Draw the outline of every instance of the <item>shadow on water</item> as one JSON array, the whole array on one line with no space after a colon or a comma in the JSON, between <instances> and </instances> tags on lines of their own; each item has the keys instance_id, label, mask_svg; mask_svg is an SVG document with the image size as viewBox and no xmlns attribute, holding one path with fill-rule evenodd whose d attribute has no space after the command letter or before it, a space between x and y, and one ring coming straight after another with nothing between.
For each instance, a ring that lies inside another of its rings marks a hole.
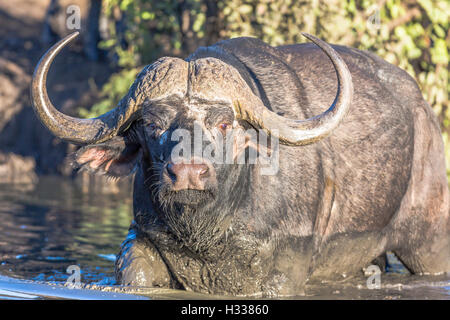
<instances>
[{"instance_id":1,"label":"shadow on water","mask_svg":"<svg viewBox=\"0 0 450 320\"><path fill-rule=\"evenodd\" d=\"M145 297L156 299L188 299L231 298L197 294L174 290L123 287L116 285L114 278L114 262L121 243L125 238L132 216L131 190L125 190L121 193L113 195L82 193L72 181L57 177L43 177L36 186L22 186L0 185L0 299L139 299ZM362 275L331 282L309 283L305 289L305 295L291 298L300 299L450 299L450 276L411 276L395 262L395 257L391 257L391 264L388 273L381 274L379 289L367 289L367 278ZM72 265L78 265L81 270L81 288L72 289L64 285L70 276L66 269Z\"/></svg>"}]
</instances>

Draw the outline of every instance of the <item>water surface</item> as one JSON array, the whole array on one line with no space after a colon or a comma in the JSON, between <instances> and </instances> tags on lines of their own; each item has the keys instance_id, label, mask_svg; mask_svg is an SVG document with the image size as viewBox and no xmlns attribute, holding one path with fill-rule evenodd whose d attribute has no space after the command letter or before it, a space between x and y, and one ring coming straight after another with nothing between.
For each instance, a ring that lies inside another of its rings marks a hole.
<instances>
[{"instance_id":1,"label":"water surface","mask_svg":"<svg viewBox=\"0 0 450 320\"><path fill-rule=\"evenodd\" d=\"M0 274L13 277L41 281L66 281L69 275L65 272L70 265L78 265L81 269L81 276L83 283L91 283L114 284L114 261L120 245L127 233L132 216L131 190L124 190L123 194L111 195L82 193L71 180L51 177L41 178L37 187L0 185Z\"/></svg>"},{"instance_id":2,"label":"water surface","mask_svg":"<svg viewBox=\"0 0 450 320\"><path fill-rule=\"evenodd\" d=\"M133 299L145 297L153 298L186 299L231 298L197 294L174 290L123 287L116 285L114 278L114 261L120 245L125 238L132 218L131 190L127 189L113 195L81 192L72 180L54 177L43 177L36 186L22 186L0 185L0 299L46 299L50 298L67 299ZM300 299L450 299L450 276L412 276L393 259L388 272L381 275L381 289L367 289L367 278L362 275L350 278L344 276L340 281L312 283L307 285L304 295L291 298ZM81 288L73 289L64 286L69 276L66 269L72 265L78 265L81 270Z\"/></svg>"}]
</instances>

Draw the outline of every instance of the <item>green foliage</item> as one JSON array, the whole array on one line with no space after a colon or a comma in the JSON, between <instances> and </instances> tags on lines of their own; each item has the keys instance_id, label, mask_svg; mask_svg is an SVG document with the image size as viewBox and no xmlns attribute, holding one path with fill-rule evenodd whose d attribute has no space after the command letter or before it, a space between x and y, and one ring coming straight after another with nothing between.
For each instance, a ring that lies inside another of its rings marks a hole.
<instances>
[{"instance_id":1,"label":"green foliage","mask_svg":"<svg viewBox=\"0 0 450 320\"><path fill-rule=\"evenodd\" d=\"M186 56L199 46L212 44L221 39L243 36L257 37L272 45L299 43L307 41L300 32L311 33L331 43L350 46L371 51L388 61L404 69L417 80L425 97L439 118L445 137L450 133L450 112L448 94L450 90L449 56L450 36L449 30L450 12L450 2L446 0L325 0L181 0L162 1L158 0L105 0L103 4L105 13L116 20L121 19L127 24L127 30L121 34L113 22L110 26L111 39L103 43L103 47L111 49L118 57L118 65L126 69L133 68L150 63L160 55ZM124 94L133 80L130 73L124 71L118 76L130 82L125 85L114 76L104 89L105 99L89 115L105 110L106 106L113 107L117 99ZM447 152L450 167L450 147L445 139ZM129 45L124 47L122 39Z\"/></svg>"},{"instance_id":2,"label":"green foliage","mask_svg":"<svg viewBox=\"0 0 450 320\"><path fill-rule=\"evenodd\" d=\"M204 29L207 7L199 0L187 0L183 1L171 0L167 1L155 0L104 0L103 5L105 13L116 22L120 21L126 25L126 30L118 30L116 23L111 23L109 27L112 38L100 44L104 49L113 49L119 58L118 65L122 67L134 67L151 62L163 54L178 55L182 53L182 42L188 37L202 38L204 34ZM123 42L129 44L124 46Z\"/></svg>"},{"instance_id":3,"label":"green foliage","mask_svg":"<svg viewBox=\"0 0 450 320\"><path fill-rule=\"evenodd\" d=\"M450 2L445 0L441 1L422 0L414 1L386 0L387 1L359 0L298 1L294 0L277 1L265 0L232 0L224 2L223 12L225 16L227 36L234 37L245 35L257 37L273 45L304 42L301 31L317 35L329 42L371 51L393 64L397 65L412 75L418 82L426 99L439 117L444 130L449 131L450 114L448 97L450 76L448 71L450 38L449 30L450 12Z\"/></svg>"},{"instance_id":4,"label":"green foliage","mask_svg":"<svg viewBox=\"0 0 450 320\"><path fill-rule=\"evenodd\" d=\"M89 110L82 108L79 109L79 115L85 118L90 118L98 116L114 108L117 104L120 99L127 93L129 88L135 79L138 72L138 68L131 68L129 69L125 69L118 73L111 76L108 82L104 85L100 94L102 100L96 104Z\"/></svg>"}]
</instances>

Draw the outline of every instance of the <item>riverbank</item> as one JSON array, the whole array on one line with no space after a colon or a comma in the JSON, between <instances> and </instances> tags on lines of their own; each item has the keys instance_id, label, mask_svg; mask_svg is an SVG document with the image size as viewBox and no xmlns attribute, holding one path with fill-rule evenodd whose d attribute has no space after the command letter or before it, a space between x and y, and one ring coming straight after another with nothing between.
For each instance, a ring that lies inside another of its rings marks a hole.
<instances>
[{"instance_id":1,"label":"riverbank","mask_svg":"<svg viewBox=\"0 0 450 320\"><path fill-rule=\"evenodd\" d=\"M75 151L76 147L61 141L49 133L41 124L32 110L29 92L33 71L42 54L51 46L44 41L43 31L46 13L50 0L0 0L0 169L0 183L29 184L36 184L41 176L54 175L75 178L86 192L91 192L94 186L105 192L116 193L118 189L129 186L129 182L119 183L100 177L93 177L83 173L77 176L66 156ZM57 58L48 75L48 91L53 104L66 114L76 115L80 107L87 108L97 101L100 89L114 70L106 61L92 61L87 58L79 44L74 44Z\"/></svg>"}]
</instances>

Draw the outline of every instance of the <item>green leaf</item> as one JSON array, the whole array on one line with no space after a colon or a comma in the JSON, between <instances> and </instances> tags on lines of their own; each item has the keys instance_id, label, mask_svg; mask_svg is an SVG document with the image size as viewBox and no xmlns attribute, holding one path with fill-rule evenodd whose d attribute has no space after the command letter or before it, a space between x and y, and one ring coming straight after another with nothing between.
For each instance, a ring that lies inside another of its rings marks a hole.
<instances>
[{"instance_id":1,"label":"green leaf","mask_svg":"<svg viewBox=\"0 0 450 320\"><path fill-rule=\"evenodd\" d=\"M239 13L245 15L249 14L253 11L253 7L251 5L245 4L243 5L241 5L238 9Z\"/></svg>"},{"instance_id":2,"label":"green leaf","mask_svg":"<svg viewBox=\"0 0 450 320\"><path fill-rule=\"evenodd\" d=\"M145 11L141 13L141 18L145 20L153 20L155 18L155 14L152 12Z\"/></svg>"},{"instance_id":3,"label":"green leaf","mask_svg":"<svg viewBox=\"0 0 450 320\"><path fill-rule=\"evenodd\" d=\"M430 49L431 54L432 62L436 64L443 64L447 65L449 63L449 59L448 52L445 40L441 39L436 39L434 43L434 47Z\"/></svg>"}]
</instances>

